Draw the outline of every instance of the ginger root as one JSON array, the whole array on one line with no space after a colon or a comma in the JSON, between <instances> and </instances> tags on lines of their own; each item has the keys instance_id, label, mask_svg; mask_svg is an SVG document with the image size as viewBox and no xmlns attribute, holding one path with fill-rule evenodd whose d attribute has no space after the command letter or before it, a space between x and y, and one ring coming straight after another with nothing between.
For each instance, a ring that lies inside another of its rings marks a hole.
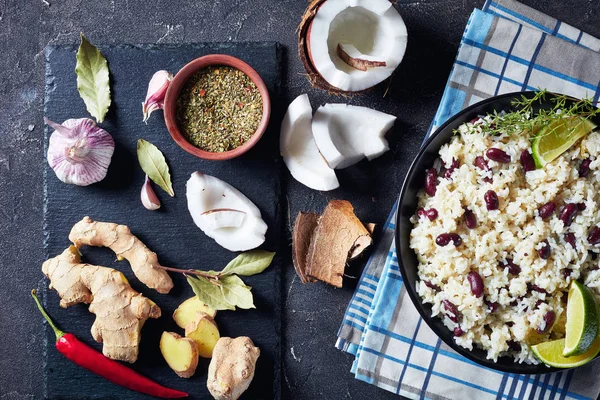
<instances>
[{"instance_id":1,"label":"ginger root","mask_svg":"<svg viewBox=\"0 0 600 400\"><path fill-rule=\"evenodd\" d=\"M184 329L196 318L198 312L202 312L208 315L214 319L216 315L216 310L213 309L199 300L197 296L193 296L180 304L173 314L173 318L178 326Z\"/></svg>"},{"instance_id":2,"label":"ginger root","mask_svg":"<svg viewBox=\"0 0 600 400\"><path fill-rule=\"evenodd\" d=\"M171 369L179 376L183 378L188 378L193 376L197 367L199 358L197 349L197 345L195 341L191 339L182 337L176 333L164 331L161 337L160 344L161 352L165 360Z\"/></svg>"},{"instance_id":3,"label":"ginger root","mask_svg":"<svg viewBox=\"0 0 600 400\"><path fill-rule=\"evenodd\" d=\"M236 400L247 390L254 376L256 363L257 360L260 355L260 349L254 345L251 339L247 337L240 337L233 339L228 337L224 337L219 339L214 349L213 357L209 365L208 374L207 386L212 396L217 400Z\"/></svg>"},{"instance_id":4,"label":"ginger root","mask_svg":"<svg viewBox=\"0 0 600 400\"><path fill-rule=\"evenodd\" d=\"M95 314L96 318L91 328L91 334L97 342L103 343L103 354L108 358L134 363L137 359L141 337L140 332L147 318L159 318L161 314L160 308L153 302L139 293L132 289L124 275L120 272L111 268L81 263L81 257L75 246L70 246L61 254L44 262L42 266L42 271L50 280L50 289L55 289L61 297L60 306L64 308L79 303L90 304L89 311Z\"/></svg>"},{"instance_id":5,"label":"ginger root","mask_svg":"<svg viewBox=\"0 0 600 400\"><path fill-rule=\"evenodd\" d=\"M213 350L220 337L218 327L213 319L209 315L202 312L197 312L195 318L185 327L185 336L195 341L197 345L199 357L210 358L213 356Z\"/></svg>"},{"instance_id":6,"label":"ginger root","mask_svg":"<svg viewBox=\"0 0 600 400\"><path fill-rule=\"evenodd\" d=\"M156 254L150 250L135 236L131 232L127 226L104 222L96 222L87 216L74 225L69 235L69 239L78 249L84 245L107 247L115 252L119 260L124 259L128 260L136 277L147 286L161 293L165 294L169 292L173 286L173 282L167 272L161 268Z\"/></svg>"}]
</instances>

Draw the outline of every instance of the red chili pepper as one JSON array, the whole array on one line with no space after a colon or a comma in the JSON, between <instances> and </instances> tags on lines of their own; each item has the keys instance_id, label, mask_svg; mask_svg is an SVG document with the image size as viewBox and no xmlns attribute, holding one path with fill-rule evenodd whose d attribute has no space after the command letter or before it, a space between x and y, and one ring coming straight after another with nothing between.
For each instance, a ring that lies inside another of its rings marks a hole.
<instances>
[{"instance_id":1,"label":"red chili pepper","mask_svg":"<svg viewBox=\"0 0 600 400\"><path fill-rule=\"evenodd\" d=\"M181 398L188 397L188 393L168 388L159 384L118 362L108 358L101 353L77 339L76 336L70 333L66 333L58 329L45 311L36 295L36 291L34 288L32 295L39 309L48 323L54 331L57 339L56 343L56 347L59 352L76 364L114 383L134 391L162 398Z\"/></svg>"}]
</instances>

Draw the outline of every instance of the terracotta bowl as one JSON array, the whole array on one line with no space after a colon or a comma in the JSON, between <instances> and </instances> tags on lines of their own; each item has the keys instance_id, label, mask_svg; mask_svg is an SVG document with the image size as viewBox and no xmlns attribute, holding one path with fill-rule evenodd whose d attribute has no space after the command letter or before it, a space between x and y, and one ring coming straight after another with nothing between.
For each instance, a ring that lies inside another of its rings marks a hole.
<instances>
[{"instance_id":1,"label":"terracotta bowl","mask_svg":"<svg viewBox=\"0 0 600 400\"><path fill-rule=\"evenodd\" d=\"M271 109L270 99L267 87L257 72L249 65L236 57L220 54L213 54L198 58L185 65L174 77L167 91L164 106L164 114L167 128L174 141L184 150L200 158L210 160L228 160L244 154L256 144L264 133L269 121ZM184 85L193 74L202 69L214 65L223 65L235 68L246 74L256 85L261 96L263 105L262 118L257 129L251 138L244 144L232 150L223 152L209 152L201 149L188 142L180 130L176 115L177 100Z\"/></svg>"}]
</instances>

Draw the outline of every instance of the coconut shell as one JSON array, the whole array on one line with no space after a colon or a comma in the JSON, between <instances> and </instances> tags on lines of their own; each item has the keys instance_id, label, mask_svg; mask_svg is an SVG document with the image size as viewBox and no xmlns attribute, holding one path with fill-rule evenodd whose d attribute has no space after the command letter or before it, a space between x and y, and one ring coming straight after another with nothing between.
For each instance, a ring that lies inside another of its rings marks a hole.
<instances>
[{"instance_id":1,"label":"coconut shell","mask_svg":"<svg viewBox=\"0 0 600 400\"><path fill-rule=\"evenodd\" d=\"M359 239L370 241L370 235L368 231L354 213L352 204L344 200L331 200L323 213L313 234L308 252L306 267L306 275L341 288L347 258Z\"/></svg>"},{"instance_id":2,"label":"coconut shell","mask_svg":"<svg viewBox=\"0 0 600 400\"><path fill-rule=\"evenodd\" d=\"M314 282L315 280L306 275L306 262L311 240L317 226L319 218L319 215L315 213L304 212L300 212L296 218L294 225L292 236L292 259L295 270L302 283Z\"/></svg>"},{"instance_id":3,"label":"coconut shell","mask_svg":"<svg viewBox=\"0 0 600 400\"><path fill-rule=\"evenodd\" d=\"M366 92L372 88L354 92L342 90L328 83L319 73L314 66L311 60L310 50L308 43L313 19L321 6L326 0L311 0L303 15L297 30L298 44L298 52L299 58L305 69L309 80L313 86L327 91L331 94L349 95ZM383 81L382 83L391 79L393 74L389 78ZM393 5L394 1L390 0Z\"/></svg>"}]
</instances>

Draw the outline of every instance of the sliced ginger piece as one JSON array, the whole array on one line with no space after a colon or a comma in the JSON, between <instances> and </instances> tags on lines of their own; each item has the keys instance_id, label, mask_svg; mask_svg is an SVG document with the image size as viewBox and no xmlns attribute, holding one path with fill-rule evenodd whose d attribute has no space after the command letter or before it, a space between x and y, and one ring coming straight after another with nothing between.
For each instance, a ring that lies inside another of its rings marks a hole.
<instances>
[{"instance_id":1,"label":"sliced ginger piece","mask_svg":"<svg viewBox=\"0 0 600 400\"><path fill-rule=\"evenodd\" d=\"M69 239L78 249L84 245L106 247L114 251L119 260L125 259L129 262L136 277L147 286L161 293L165 294L169 292L173 286L173 282L167 272L161 268L156 254L146 247L146 245L133 235L127 226L113 223L94 221L88 215L74 225L69 235Z\"/></svg>"},{"instance_id":2,"label":"sliced ginger piece","mask_svg":"<svg viewBox=\"0 0 600 400\"><path fill-rule=\"evenodd\" d=\"M205 358L211 358L213 354L213 350L220 337L218 327L213 318L207 314L202 312L197 312L195 318L185 327L185 337L192 339L196 342L199 356Z\"/></svg>"},{"instance_id":3,"label":"sliced ginger piece","mask_svg":"<svg viewBox=\"0 0 600 400\"><path fill-rule=\"evenodd\" d=\"M208 315L214 319L216 315L216 311L204 303L199 300L197 296L193 296L180 304L173 314L173 318L177 325L182 328L185 329L196 317L197 312L202 312Z\"/></svg>"},{"instance_id":4,"label":"sliced ginger piece","mask_svg":"<svg viewBox=\"0 0 600 400\"><path fill-rule=\"evenodd\" d=\"M137 360L142 327L148 318L160 318L161 310L154 302L132 289L124 275L120 272L111 268L81 263L81 257L75 246L70 246L61 254L44 262L42 266L42 271L50 280L50 289L56 289L61 299L60 303L61 307L66 307L80 303L90 304L89 311L95 314L96 318L91 328L91 333L95 341L103 344L103 354L109 358L133 363Z\"/></svg>"},{"instance_id":5,"label":"sliced ginger piece","mask_svg":"<svg viewBox=\"0 0 600 400\"><path fill-rule=\"evenodd\" d=\"M260 355L260 349L256 347L250 338L246 337L240 337L233 339L228 337L224 337L219 339L215 347L208 371L207 386L212 396L217 400L237 400L248 388L254 376L256 364L256 362Z\"/></svg>"},{"instance_id":6,"label":"sliced ginger piece","mask_svg":"<svg viewBox=\"0 0 600 400\"><path fill-rule=\"evenodd\" d=\"M165 360L171 369L179 376L183 378L189 378L193 376L197 367L199 358L197 345L195 341L189 338L182 337L176 333L164 331L161 337L160 344L161 352Z\"/></svg>"}]
</instances>

